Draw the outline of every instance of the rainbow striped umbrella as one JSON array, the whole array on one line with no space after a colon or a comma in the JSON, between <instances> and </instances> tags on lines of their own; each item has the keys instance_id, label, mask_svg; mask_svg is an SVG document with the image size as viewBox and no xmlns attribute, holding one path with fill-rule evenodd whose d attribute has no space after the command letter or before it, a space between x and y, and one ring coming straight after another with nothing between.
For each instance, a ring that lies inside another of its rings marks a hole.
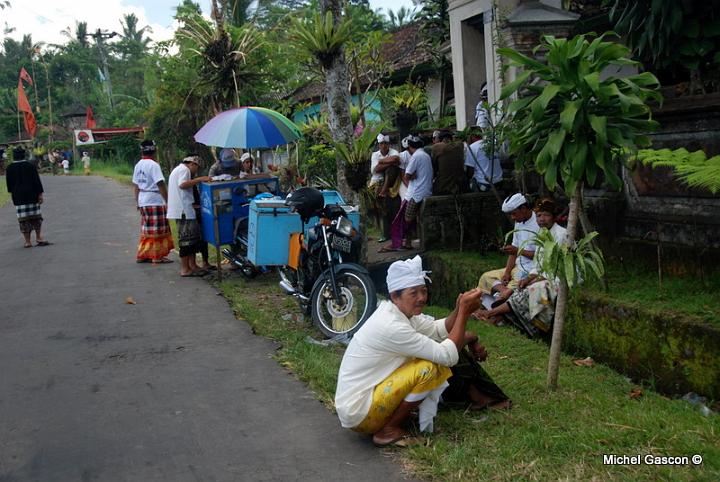
<instances>
[{"instance_id":1,"label":"rainbow striped umbrella","mask_svg":"<svg viewBox=\"0 0 720 482\"><path fill-rule=\"evenodd\" d=\"M209 146L250 149L255 148L268 148L287 144L301 137L301 132L295 124L283 115L275 111L260 107L242 107L228 110L219 114L206 123L194 136L196 141Z\"/></svg>"}]
</instances>

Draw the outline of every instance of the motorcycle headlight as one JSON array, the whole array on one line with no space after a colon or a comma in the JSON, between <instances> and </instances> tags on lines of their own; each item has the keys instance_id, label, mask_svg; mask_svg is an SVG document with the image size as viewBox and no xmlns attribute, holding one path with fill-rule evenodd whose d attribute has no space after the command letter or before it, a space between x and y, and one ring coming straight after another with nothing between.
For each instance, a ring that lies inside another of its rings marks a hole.
<instances>
[{"instance_id":1,"label":"motorcycle headlight","mask_svg":"<svg viewBox=\"0 0 720 482\"><path fill-rule=\"evenodd\" d=\"M352 222L348 218L344 217L340 217L337 222L336 231L341 234L345 236L350 237L352 233Z\"/></svg>"}]
</instances>

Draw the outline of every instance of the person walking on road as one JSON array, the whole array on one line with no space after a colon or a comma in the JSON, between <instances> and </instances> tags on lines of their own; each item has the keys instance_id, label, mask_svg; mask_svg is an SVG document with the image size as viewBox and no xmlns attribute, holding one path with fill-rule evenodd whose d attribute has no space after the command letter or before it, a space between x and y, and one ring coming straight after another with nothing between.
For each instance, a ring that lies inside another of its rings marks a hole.
<instances>
[{"instance_id":1,"label":"person walking on road","mask_svg":"<svg viewBox=\"0 0 720 482\"><path fill-rule=\"evenodd\" d=\"M91 171L90 168L91 164L91 160L88 151L84 151L81 160L83 164L84 171L84 175L90 175Z\"/></svg>"},{"instance_id":2,"label":"person walking on road","mask_svg":"<svg viewBox=\"0 0 720 482\"><path fill-rule=\"evenodd\" d=\"M196 261L196 255L201 249L202 236L193 203L193 187L199 183L209 181L210 177L204 176L192 178L199 172L201 162L199 156L187 156L171 173L168 180L168 196L167 219L175 219L178 231L179 254L181 262L180 276L185 277L202 276L208 272L198 268Z\"/></svg>"},{"instance_id":3,"label":"person walking on road","mask_svg":"<svg viewBox=\"0 0 720 482\"><path fill-rule=\"evenodd\" d=\"M167 204L168 193L163 174L159 164L154 160L156 149L155 141L146 140L141 143L141 159L135 166L132 181L136 188L134 188L137 207L141 214L141 233L136 258L137 263L151 262L155 264L173 262L166 257L174 247L171 231L167 218Z\"/></svg>"},{"instance_id":4,"label":"person walking on road","mask_svg":"<svg viewBox=\"0 0 720 482\"><path fill-rule=\"evenodd\" d=\"M20 229L25 241L24 248L32 248L31 234L35 230L36 246L46 246L51 244L42 238L41 228L43 219L40 206L43 202L43 186L36 168L25 159L26 154L24 149L18 148L13 150L14 162L6 168L6 185L15 206Z\"/></svg>"}]
</instances>

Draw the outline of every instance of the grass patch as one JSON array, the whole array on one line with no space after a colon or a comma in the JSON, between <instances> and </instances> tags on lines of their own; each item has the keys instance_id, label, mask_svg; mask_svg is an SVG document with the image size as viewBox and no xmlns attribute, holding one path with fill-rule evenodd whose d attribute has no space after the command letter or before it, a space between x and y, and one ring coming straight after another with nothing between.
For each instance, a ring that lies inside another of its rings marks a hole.
<instances>
[{"instance_id":1,"label":"grass patch","mask_svg":"<svg viewBox=\"0 0 720 482\"><path fill-rule=\"evenodd\" d=\"M646 388L639 399L629 397L634 384L606 366L580 367L573 365L570 357L563 356L560 374L560 390L554 394L545 391L548 345L529 340L510 328L497 328L473 322L470 327L477 332L491 355L485 366L501 387L513 398L515 405L512 411L474 414L442 410L436 423L437 430L429 447L416 447L396 454L415 475L438 480L557 480L720 480L720 415L703 416L695 405L666 398ZM277 360L310 385L324 403L331 408L342 348L317 346L306 342L306 336L317 336L317 332L304 321L296 321L298 310L294 300L280 293L273 274L248 282L236 278L222 283L219 287L231 303L238 317L247 321L257 334L276 340L282 345L276 354ZM644 454L679 456L703 455L703 463L697 466L603 465L603 454L631 455ZM443 317L449 310L430 306L425 312Z\"/></svg>"},{"instance_id":2,"label":"grass patch","mask_svg":"<svg viewBox=\"0 0 720 482\"><path fill-rule=\"evenodd\" d=\"M110 178L127 185L131 185L134 166L126 162L115 160L111 160L91 159L91 174ZM73 175L84 175L81 161L75 162L71 171Z\"/></svg>"},{"instance_id":3,"label":"grass patch","mask_svg":"<svg viewBox=\"0 0 720 482\"><path fill-rule=\"evenodd\" d=\"M703 320L720 324L720 277L716 272L707 276L703 284L698 278L686 276L667 276L663 278L662 287L658 286L657 273L648 269L628 267L617 263L610 263L607 267L607 277L610 290L607 296L615 300L621 301L657 314L670 311L695 316ZM593 292L604 293L598 283L591 283L588 288Z\"/></svg>"},{"instance_id":4,"label":"grass patch","mask_svg":"<svg viewBox=\"0 0 720 482\"><path fill-rule=\"evenodd\" d=\"M7 187L6 183L4 179L0 180L0 207L10 200L11 197L9 192L7 191Z\"/></svg>"}]
</instances>

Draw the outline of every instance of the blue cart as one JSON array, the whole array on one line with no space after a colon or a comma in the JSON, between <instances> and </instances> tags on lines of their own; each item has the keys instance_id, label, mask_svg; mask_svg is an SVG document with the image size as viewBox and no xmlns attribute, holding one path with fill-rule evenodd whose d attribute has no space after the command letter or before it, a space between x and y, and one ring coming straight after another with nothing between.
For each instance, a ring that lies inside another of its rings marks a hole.
<instances>
[{"instance_id":1,"label":"blue cart","mask_svg":"<svg viewBox=\"0 0 720 482\"><path fill-rule=\"evenodd\" d=\"M235 239L235 231L238 220L248 217L250 200L254 197L258 190L267 191L275 195L279 195L279 179L274 177L260 179L223 181L215 182L201 183L200 188L201 210L201 221L204 240L216 247L233 243Z\"/></svg>"},{"instance_id":2,"label":"blue cart","mask_svg":"<svg viewBox=\"0 0 720 482\"><path fill-rule=\"evenodd\" d=\"M289 207L285 205L284 197L278 196L270 198L250 200L248 216L236 218L234 234L235 238L228 248L222 250L223 255L241 269L241 273L249 278L253 278L261 267L278 266L284 266L288 264L288 257L291 234L304 232L307 240L309 228L319 221L314 217L305 226L297 213L291 212ZM336 191L323 191L326 205L331 204L338 204L344 208L348 218L353 224L355 228L359 229L359 213L357 208L346 204L341 195Z\"/></svg>"}]
</instances>

